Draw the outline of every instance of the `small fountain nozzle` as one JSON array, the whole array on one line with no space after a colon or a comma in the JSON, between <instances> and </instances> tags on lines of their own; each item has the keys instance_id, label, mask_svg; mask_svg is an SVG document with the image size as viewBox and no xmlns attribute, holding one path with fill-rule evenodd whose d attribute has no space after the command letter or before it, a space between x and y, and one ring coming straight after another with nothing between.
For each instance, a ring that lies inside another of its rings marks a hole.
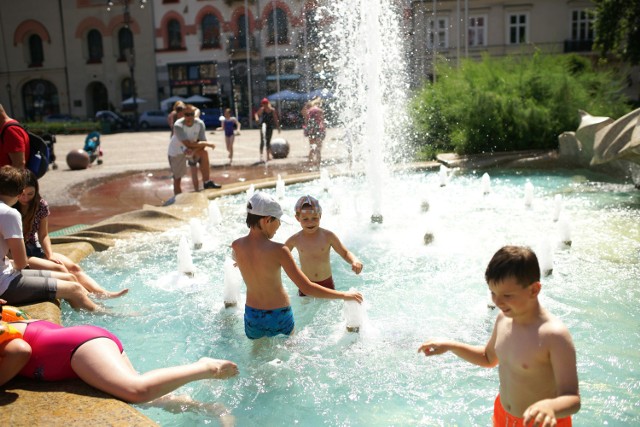
<instances>
[{"instance_id":1,"label":"small fountain nozzle","mask_svg":"<svg viewBox=\"0 0 640 427\"><path fill-rule=\"evenodd\" d=\"M371 217L371 223L377 223L382 224L383 222L383 215L381 214L372 214Z\"/></svg>"}]
</instances>

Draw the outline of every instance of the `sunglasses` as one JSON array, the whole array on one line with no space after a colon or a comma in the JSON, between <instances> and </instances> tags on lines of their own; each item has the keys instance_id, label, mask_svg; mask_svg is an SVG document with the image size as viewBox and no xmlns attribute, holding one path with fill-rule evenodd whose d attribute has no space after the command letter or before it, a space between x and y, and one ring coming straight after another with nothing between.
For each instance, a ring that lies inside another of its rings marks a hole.
<instances>
[{"instance_id":1,"label":"sunglasses","mask_svg":"<svg viewBox=\"0 0 640 427\"><path fill-rule=\"evenodd\" d=\"M184 116L187 117L191 117L195 116L195 113L184 113Z\"/></svg>"}]
</instances>

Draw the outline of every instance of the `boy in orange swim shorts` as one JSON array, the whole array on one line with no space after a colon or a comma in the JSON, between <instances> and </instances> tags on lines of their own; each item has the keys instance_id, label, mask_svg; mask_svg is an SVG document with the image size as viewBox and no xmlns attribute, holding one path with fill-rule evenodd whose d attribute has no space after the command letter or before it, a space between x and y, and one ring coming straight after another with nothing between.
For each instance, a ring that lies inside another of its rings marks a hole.
<instances>
[{"instance_id":1,"label":"boy in orange swim shorts","mask_svg":"<svg viewBox=\"0 0 640 427\"><path fill-rule=\"evenodd\" d=\"M317 198L307 195L300 198L295 205L295 216L303 229L290 237L285 243L289 250L297 249L299 254L301 269L311 281L329 289L335 289L330 262L330 250L333 248L346 262L350 264L353 271L358 275L362 270L363 266L359 259L345 247L334 233L326 229L320 227L320 221L322 214L322 209ZM306 295L299 290L300 297Z\"/></svg>"},{"instance_id":2,"label":"boy in orange swim shorts","mask_svg":"<svg viewBox=\"0 0 640 427\"><path fill-rule=\"evenodd\" d=\"M460 358L483 367L494 367L499 364L500 392L494 404L493 426L531 426L538 427L571 426L571 415L577 413L581 404L579 392L575 348L569 332L564 324L541 306L538 299L541 288L539 264L535 253L527 247L505 246L496 252L486 268L485 276L494 304L500 309L490 338L485 346L474 346L450 340L428 340L417 350L428 356L438 355L450 351Z\"/></svg>"}]
</instances>

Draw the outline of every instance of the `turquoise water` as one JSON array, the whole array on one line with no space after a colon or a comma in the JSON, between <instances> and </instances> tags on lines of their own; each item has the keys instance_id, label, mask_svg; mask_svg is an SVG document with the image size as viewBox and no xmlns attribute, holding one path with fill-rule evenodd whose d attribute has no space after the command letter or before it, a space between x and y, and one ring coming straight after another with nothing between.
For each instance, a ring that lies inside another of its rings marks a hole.
<instances>
[{"instance_id":1,"label":"turquoise water","mask_svg":"<svg viewBox=\"0 0 640 427\"><path fill-rule=\"evenodd\" d=\"M483 196L480 174L458 174L443 188L436 172L415 173L387 179L383 194L384 224L370 224L371 203L366 184L353 178L334 178L326 193L319 181L287 187L282 204L290 212L298 196L308 193L318 196L324 208L322 225L335 232L366 266L359 277L334 253L332 262L337 289L357 288L365 295L367 318L359 334L346 333L342 302L297 298L294 285L285 278L296 320L296 334L290 338L277 338L255 345L244 336L242 309L223 309L224 262L231 241L247 233L244 210L246 194L217 200L224 219L218 228L208 227L204 248L191 251L197 271L193 280L176 275L178 241L191 233L188 225L162 234L145 234L85 259L83 267L109 289L131 288L128 296L105 303L119 313L134 313L135 317L96 317L63 308L65 325L90 322L104 326L119 335L132 362L139 371L195 361L202 356L231 359L239 365L240 377L226 381L203 381L192 383L179 390L201 401L222 403L239 426L329 425L336 426L489 426L493 400L498 390L497 369L482 369L448 355L428 359L417 354L417 347L429 337L446 337L483 345L490 336L496 312L486 308L490 298L482 274L491 255L503 244L526 244L541 252L545 246L552 247L553 273L543 279L542 303L568 325L577 349L582 405L573 424L583 426L640 424L640 316L638 283L640 278L640 193L628 184L615 182L601 176L570 173L491 172L491 193ZM163 426L219 425L217 417L201 413L172 414L157 408L140 410ZM572 247L562 245L554 218L556 193L562 195L562 216L571 224ZM523 186L528 178L535 187L532 207L524 207ZM298 225L283 225L274 238L281 242L298 230ZM436 238L428 247L422 242L426 230ZM422 208L426 200L430 207L426 213Z\"/></svg>"}]
</instances>

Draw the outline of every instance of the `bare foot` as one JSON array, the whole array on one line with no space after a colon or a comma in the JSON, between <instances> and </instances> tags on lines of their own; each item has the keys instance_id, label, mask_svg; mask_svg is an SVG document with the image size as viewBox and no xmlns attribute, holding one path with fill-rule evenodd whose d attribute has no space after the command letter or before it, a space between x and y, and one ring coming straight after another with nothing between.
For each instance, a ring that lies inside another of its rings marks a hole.
<instances>
[{"instance_id":1,"label":"bare foot","mask_svg":"<svg viewBox=\"0 0 640 427\"><path fill-rule=\"evenodd\" d=\"M203 363L206 364L212 375L212 378L220 379L224 379L229 378L238 374L238 368L236 364L232 362L227 360L215 359L204 357L199 360L199 363Z\"/></svg>"},{"instance_id":2,"label":"bare foot","mask_svg":"<svg viewBox=\"0 0 640 427\"><path fill-rule=\"evenodd\" d=\"M102 293L97 294L93 294L96 298L103 299L111 299L120 297L126 295L129 291L128 287L127 288L120 291L115 292L109 291L105 291Z\"/></svg>"}]
</instances>

